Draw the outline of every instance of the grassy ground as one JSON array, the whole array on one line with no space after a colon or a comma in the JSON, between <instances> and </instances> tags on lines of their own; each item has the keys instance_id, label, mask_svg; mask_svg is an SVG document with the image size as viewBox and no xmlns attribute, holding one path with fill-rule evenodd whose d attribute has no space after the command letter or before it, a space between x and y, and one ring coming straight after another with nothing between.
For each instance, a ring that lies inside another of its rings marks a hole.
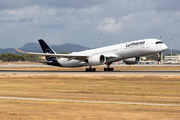
<instances>
[{"instance_id":1,"label":"grassy ground","mask_svg":"<svg viewBox=\"0 0 180 120\"><path fill-rule=\"evenodd\" d=\"M124 76L82 75L6 75L0 75L0 96L14 96L19 97L42 98L54 99L73 100L103 101L133 102L150 103L178 104L180 104L180 76ZM0 100L0 119L139 119L171 119L176 120L180 119L180 107L147 106L133 105L105 104L82 103L60 102L29 101L11 100Z\"/></svg>"},{"instance_id":2,"label":"grassy ground","mask_svg":"<svg viewBox=\"0 0 180 120\"><path fill-rule=\"evenodd\" d=\"M48 120L52 119L69 120L128 120L161 120L179 120L180 118L179 111L180 113L180 108L178 107L168 107L146 106L127 105L109 104L99 104L79 103L57 102L50 102L28 101L20 101L4 100L0 100L0 119L9 120L22 120L26 119L39 120Z\"/></svg>"}]
</instances>

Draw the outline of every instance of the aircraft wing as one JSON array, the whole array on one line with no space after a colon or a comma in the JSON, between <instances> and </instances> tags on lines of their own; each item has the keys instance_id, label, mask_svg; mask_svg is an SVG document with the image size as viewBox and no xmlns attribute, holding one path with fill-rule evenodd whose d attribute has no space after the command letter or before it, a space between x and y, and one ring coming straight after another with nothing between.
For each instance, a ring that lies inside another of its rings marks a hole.
<instances>
[{"instance_id":1,"label":"aircraft wing","mask_svg":"<svg viewBox=\"0 0 180 120\"><path fill-rule=\"evenodd\" d=\"M88 57L88 55L81 55L75 54L77 55L73 54L55 54L43 53L39 53L29 52L25 52L18 49L14 47L15 50L21 53L29 54L34 55L46 56L53 57L57 57L62 58L60 57L66 58L75 59L79 58L77 59L87 59Z\"/></svg>"},{"instance_id":2,"label":"aircraft wing","mask_svg":"<svg viewBox=\"0 0 180 120\"><path fill-rule=\"evenodd\" d=\"M88 59L90 57L88 55L84 55L72 54L55 54L45 53L41 53L27 52L22 51L14 47L15 50L21 53L30 54L35 55L46 56L53 57L64 58L68 58L70 60L75 59L83 61ZM108 59L115 58L119 57L115 54L105 54L104 56Z\"/></svg>"}]
</instances>

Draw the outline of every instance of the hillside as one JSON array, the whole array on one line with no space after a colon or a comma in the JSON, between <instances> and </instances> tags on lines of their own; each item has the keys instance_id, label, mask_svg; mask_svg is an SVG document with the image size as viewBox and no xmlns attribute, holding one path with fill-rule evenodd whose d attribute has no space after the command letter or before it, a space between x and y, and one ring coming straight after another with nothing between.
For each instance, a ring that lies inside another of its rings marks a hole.
<instances>
[{"instance_id":1,"label":"hillside","mask_svg":"<svg viewBox=\"0 0 180 120\"><path fill-rule=\"evenodd\" d=\"M84 50L90 49L91 48L85 47L77 44L73 44L67 43L66 44L58 45L51 45L51 49L52 47L56 52L57 53L68 52L68 53L81 51ZM23 46L24 47L19 48L20 50L34 52L42 52L42 50L39 44L37 43L28 43ZM0 54L7 53L20 54L13 48L8 48L4 49L0 49Z\"/></svg>"}]
</instances>

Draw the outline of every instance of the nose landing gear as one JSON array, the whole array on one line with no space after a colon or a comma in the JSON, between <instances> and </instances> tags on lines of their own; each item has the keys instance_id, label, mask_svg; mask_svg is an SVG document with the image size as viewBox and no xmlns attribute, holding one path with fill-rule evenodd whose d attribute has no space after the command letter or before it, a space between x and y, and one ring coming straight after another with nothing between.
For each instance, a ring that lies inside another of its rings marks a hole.
<instances>
[{"instance_id":1,"label":"nose landing gear","mask_svg":"<svg viewBox=\"0 0 180 120\"><path fill-rule=\"evenodd\" d=\"M114 68L110 68L110 64L108 63L106 63L107 67L108 68L104 68L104 71L114 71Z\"/></svg>"},{"instance_id":2,"label":"nose landing gear","mask_svg":"<svg viewBox=\"0 0 180 120\"><path fill-rule=\"evenodd\" d=\"M104 71L114 71L114 68L104 68Z\"/></svg>"}]
</instances>

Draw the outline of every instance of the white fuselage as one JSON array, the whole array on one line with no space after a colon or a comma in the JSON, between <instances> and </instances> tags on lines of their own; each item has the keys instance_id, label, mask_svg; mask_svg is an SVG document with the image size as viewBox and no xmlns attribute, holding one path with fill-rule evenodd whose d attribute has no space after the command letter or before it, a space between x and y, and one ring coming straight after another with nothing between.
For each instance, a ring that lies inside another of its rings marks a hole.
<instances>
[{"instance_id":1,"label":"white fuselage","mask_svg":"<svg viewBox=\"0 0 180 120\"><path fill-rule=\"evenodd\" d=\"M115 45L104 47L89 50L78 52L76 52L70 53L74 55L78 54L91 56L96 55L102 55L106 56L111 55L115 55L118 57L114 57L107 59L106 60L107 63L110 63L125 59L129 58L142 56L146 55L153 54L165 51L168 47L163 43L160 40L156 39L142 39L144 40L140 40L124 43ZM62 66L63 67L75 67L88 66L90 65L86 62L74 59L70 60L67 58L61 58L57 60Z\"/></svg>"}]
</instances>

